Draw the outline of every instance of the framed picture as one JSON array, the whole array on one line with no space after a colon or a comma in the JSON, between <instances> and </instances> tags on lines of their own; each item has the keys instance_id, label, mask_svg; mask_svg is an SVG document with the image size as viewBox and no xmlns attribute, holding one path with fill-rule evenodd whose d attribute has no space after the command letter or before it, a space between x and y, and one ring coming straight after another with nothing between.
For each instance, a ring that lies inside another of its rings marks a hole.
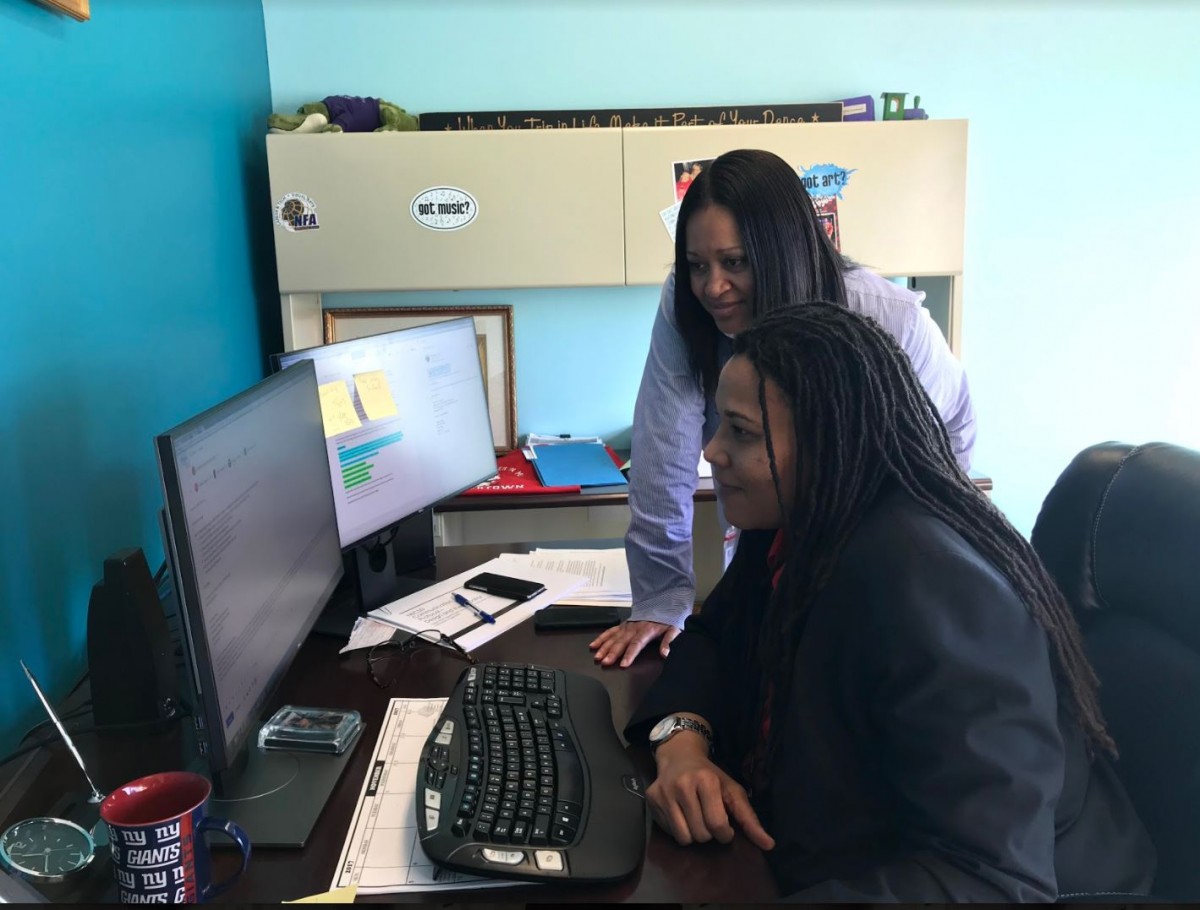
<instances>
[{"instance_id":1,"label":"framed picture","mask_svg":"<svg viewBox=\"0 0 1200 910\"><path fill-rule=\"evenodd\" d=\"M326 344L468 316L474 318L477 341L496 452L502 454L517 448L515 377L512 307L505 305L492 306L462 307L349 308L324 310L324 340Z\"/></svg>"},{"instance_id":2,"label":"framed picture","mask_svg":"<svg viewBox=\"0 0 1200 910\"><path fill-rule=\"evenodd\" d=\"M90 19L90 0L42 0L42 2L54 9L65 13L80 21L85 21Z\"/></svg>"}]
</instances>

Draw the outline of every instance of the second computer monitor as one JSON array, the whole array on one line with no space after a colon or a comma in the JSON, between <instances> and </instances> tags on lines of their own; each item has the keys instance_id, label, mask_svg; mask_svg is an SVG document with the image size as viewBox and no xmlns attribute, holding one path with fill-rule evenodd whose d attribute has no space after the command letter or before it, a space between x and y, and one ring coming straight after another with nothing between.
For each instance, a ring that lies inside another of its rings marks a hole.
<instances>
[{"instance_id":1,"label":"second computer monitor","mask_svg":"<svg viewBox=\"0 0 1200 910\"><path fill-rule=\"evenodd\" d=\"M395 526L398 522L494 475L497 469L474 320L465 317L273 356L274 367L283 368L303 358L314 361L320 389L341 545L347 549Z\"/></svg>"},{"instance_id":2,"label":"second computer monitor","mask_svg":"<svg viewBox=\"0 0 1200 910\"><path fill-rule=\"evenodd\" d=\"M205 770L213 776L221 815L233 818L248 831L255 845L302 845L345 762L293 758L290 753L267 754L254 743L263 714L313 626L326 607L344 570L322 443L322 416L317 406L315 370L305 362L269 378L155 438L163 490L165 546L182 617L184 663L195 700L193 723L197 750Z\"/></svg>"}]
</instances>

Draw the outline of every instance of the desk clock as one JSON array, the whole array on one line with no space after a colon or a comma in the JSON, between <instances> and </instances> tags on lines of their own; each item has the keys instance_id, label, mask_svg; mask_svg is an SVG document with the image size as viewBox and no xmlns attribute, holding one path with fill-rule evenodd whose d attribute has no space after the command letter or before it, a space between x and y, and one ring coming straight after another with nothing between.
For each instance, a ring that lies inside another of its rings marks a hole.
<instances>
[{"instance_id":1,"label":"desk clock","mask_svg":"<svg viewBox=\"0 0 1200 910\"><path fill-rule=\"evenodd\" d=\"M35 817L15 823L0 834L0 861L7 870L33 882L43 884L57 884L89 866L95 856L96 848L92 836L80 826L64 819L49 817Z\"/></svg>"}]
</instances>

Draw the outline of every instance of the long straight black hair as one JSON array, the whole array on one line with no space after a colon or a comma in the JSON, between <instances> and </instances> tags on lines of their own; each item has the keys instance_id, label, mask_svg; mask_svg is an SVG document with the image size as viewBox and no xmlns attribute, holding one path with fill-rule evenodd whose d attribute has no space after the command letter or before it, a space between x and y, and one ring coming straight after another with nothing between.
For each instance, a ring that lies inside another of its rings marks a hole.
<instances>
[{"instance_id":1,"label":"long straight black hair","mask_svg":"<svg viewBox=\"0 0 1200 910\"><path fill-rule=\"evenodd\" d=\"M713 320L692 291L687 254L687 225L693 215L713 205L728 209L737 225L753 280L752 320L792 301L825 300L845 305L847 297L842 273L855 265L837 251L817 220L813 203L796 170L775 154L763 150L746 149L727 152L713 161L691 182L680 207L675 234L675 313L677 324L687 346L691 366L707 396L713 396L719 372L717 350L720 334Z\"/></svg>"},{"instance_id":2,"label":"long straight black hair","mask_svg":"<svg viewBox=\"0 0 1200 910\"><path fill-rule=\"evenodd\" d=\"M1049 640L1061 700L1068 705L1091 743L1115 754L1115 746L1106 729L1097 698L1097 678L1084 653L1077 621L1034 550L959 467L942 421L899 344L872 320L826 301L774 311L734 339L734 356L744 356L757 370L767 455L783 517L788 559L763 615L756 648L765 684L775 692L771 712L778 720L785 713L795 656L811 608L833 572L845 546L885 485L902 488L916 503L957 532L1008 580ZM794 500L785 503L766 408L766 380L773 382L792 405L796 459ZM775 757L769 744L768 763Z\"/></svg>"}]
</instances>

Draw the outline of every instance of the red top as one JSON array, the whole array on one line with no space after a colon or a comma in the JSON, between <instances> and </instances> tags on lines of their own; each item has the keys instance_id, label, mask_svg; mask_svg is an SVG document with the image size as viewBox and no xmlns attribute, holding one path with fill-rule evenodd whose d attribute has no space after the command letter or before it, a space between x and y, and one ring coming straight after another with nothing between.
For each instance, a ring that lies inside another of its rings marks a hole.
<instances>
[{"instance_id":1,"label":"red top","mask_svg":"<svg viewBox=\"0 0 1200 910\"><path fill-rule=\"evenodd\" d=\"M755 777L761 772L771 726L771 711L773 699L773 684L768 686L760 713L759 736L752 751L747 756L743 765L743 770L746 779L753 787L760 783ZM767 558L768 570L772 572L771 585L773 591L778 586L786 561L784 557L785 542L784 533L781 528L777 533L768 551Z\"/></svg>"}]
</instances>

